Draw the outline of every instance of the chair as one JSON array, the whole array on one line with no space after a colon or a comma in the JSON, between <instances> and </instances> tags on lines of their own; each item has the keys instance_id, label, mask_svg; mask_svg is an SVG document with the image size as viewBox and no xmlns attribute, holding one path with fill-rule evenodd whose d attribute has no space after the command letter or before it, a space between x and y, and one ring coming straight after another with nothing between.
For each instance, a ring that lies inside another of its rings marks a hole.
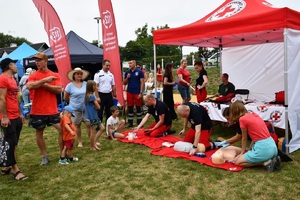
<instances>
[{"instance_id":1,"label":"chair","mask_svg":"<svg viewBox=\"0 0 300 200\"><path fill-rule=\"evenodd\" d=\"M238 94L243 95L247 95L247 99L248 99L250 91L247 89L236 89L235 91L235 95Z\"/></svg>"}]
</instances>

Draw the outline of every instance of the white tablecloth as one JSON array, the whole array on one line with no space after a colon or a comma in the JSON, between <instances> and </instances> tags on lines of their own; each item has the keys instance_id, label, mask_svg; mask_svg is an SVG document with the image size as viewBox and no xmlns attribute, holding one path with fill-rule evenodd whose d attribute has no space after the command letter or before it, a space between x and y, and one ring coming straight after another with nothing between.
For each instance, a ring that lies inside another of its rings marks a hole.
<instances>
[{"instance_id":1,"label":"white tablecloth","mask_svg":"<svg viewBox=\"0 0 300 200\"><path fill-rule=\"evenodd\" d=\"M285 107L281 105L273 104L260 105L250 104L246 104L245 106L248 111L254 112L258 114L263 120L270 121L276 127L280 128L285 129ZM225 104L220 104L209 102L201 102L200 104L206 108L211 119L213 120L226 122L227 120L223 117L222 112L224 108L230 106Z\"/></svg>"}]
</instances>

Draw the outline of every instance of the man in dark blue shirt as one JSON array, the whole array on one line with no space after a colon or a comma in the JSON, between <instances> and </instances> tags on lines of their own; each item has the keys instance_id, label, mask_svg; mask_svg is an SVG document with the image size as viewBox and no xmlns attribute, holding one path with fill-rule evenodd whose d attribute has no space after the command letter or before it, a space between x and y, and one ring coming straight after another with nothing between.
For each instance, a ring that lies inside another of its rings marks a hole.
<instances>
[{"instance_id":1,"label":"man in dark blue shirt","mask_svg":"<svg viewBox=\"0 0 300 200\"><path fill-rule=\"evenodd\" d=\"M134 60L130 60L129 63L129 69L125 72L124 81L123 80L124 85L127 85L127 97L128 115L128 119L129 127L133 127L133 119L134 115L133 110L134 105L136 106L137 122L138 125L141 122L142 118L141 105L142 107L142 98L143 98L142 94L144 90L144 75L142 71L136 67L136 61Z\"/></svg>"}]
</instances>

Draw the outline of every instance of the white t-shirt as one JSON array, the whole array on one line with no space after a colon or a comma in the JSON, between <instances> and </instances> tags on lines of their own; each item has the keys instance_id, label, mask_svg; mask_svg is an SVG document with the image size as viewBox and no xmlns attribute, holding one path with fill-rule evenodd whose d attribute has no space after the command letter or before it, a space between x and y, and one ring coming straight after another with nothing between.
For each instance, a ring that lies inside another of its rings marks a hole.
<instances>
[{"instance_id":1,"label":"white t-shirt","mask_svg":"<svg viewBox=\"0 0 300 200\"><path fill-rule=\"evenodd\" d=\"M106 72L102 70L99 71L99 72L94 75L94 80L98 85L99 83L98 90L99 92L104 93L110 93L112 90L112 86L114 86L115 85L114 76L110 71Z\"/></svg>"},{"instance_id":2,"label":"white t-shirt","mask_svg":"<svg viewBox=\"0 0 300 200\"><path fill-rule=\"evenodd\" d=\"M119 118L118 117L114 118L115 117L111 116L107 119L106 126L106 130L107 136L111 136L110 135L108 131L108 126L110 125L111 127L109 128L113 131L117 130L119 122Z\"/></svg>"}]
</instances>

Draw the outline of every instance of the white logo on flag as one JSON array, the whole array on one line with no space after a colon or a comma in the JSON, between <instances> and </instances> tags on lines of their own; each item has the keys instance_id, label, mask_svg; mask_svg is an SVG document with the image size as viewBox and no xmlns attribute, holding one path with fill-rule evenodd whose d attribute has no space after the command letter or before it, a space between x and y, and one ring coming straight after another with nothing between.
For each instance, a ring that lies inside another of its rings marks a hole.
<instances>
[{"instance_id":1,"label":"white logo on flag","mask_svg":"<svg viewBox=\"0 0 300 200\"><path fill-rule=\"evenodd\" d=\"M102 20L103 22L104 27L107 29L111 28L112 26L112 19L110 11L106 10L107 11L103 12L104 19Z\"/></svg>"},{"instance_id":2,"label":"white logo on flag","mask_svg":"<svg viewBox=\"0 0 300 200\"><path fill-rule=\"evenodd\" d=\"M212 15L205 20L205 22L210 22L219 20L227 18L232 16L242 11L246 6L246 2L243 0L233 0L221 8Z\"/></svg>"},{"instance_id":3,"label":"white logo on flag","mask_svg":"<svg viewBox=\"0 0 300 200\"><path fill-rule=\"evenodd\" d=\"M62 37L62 35L60 29L57 27L52 27L54 28L50 29L49 34L50 39L55 43L59 41Z\"/></svg>"}]
</instances>

